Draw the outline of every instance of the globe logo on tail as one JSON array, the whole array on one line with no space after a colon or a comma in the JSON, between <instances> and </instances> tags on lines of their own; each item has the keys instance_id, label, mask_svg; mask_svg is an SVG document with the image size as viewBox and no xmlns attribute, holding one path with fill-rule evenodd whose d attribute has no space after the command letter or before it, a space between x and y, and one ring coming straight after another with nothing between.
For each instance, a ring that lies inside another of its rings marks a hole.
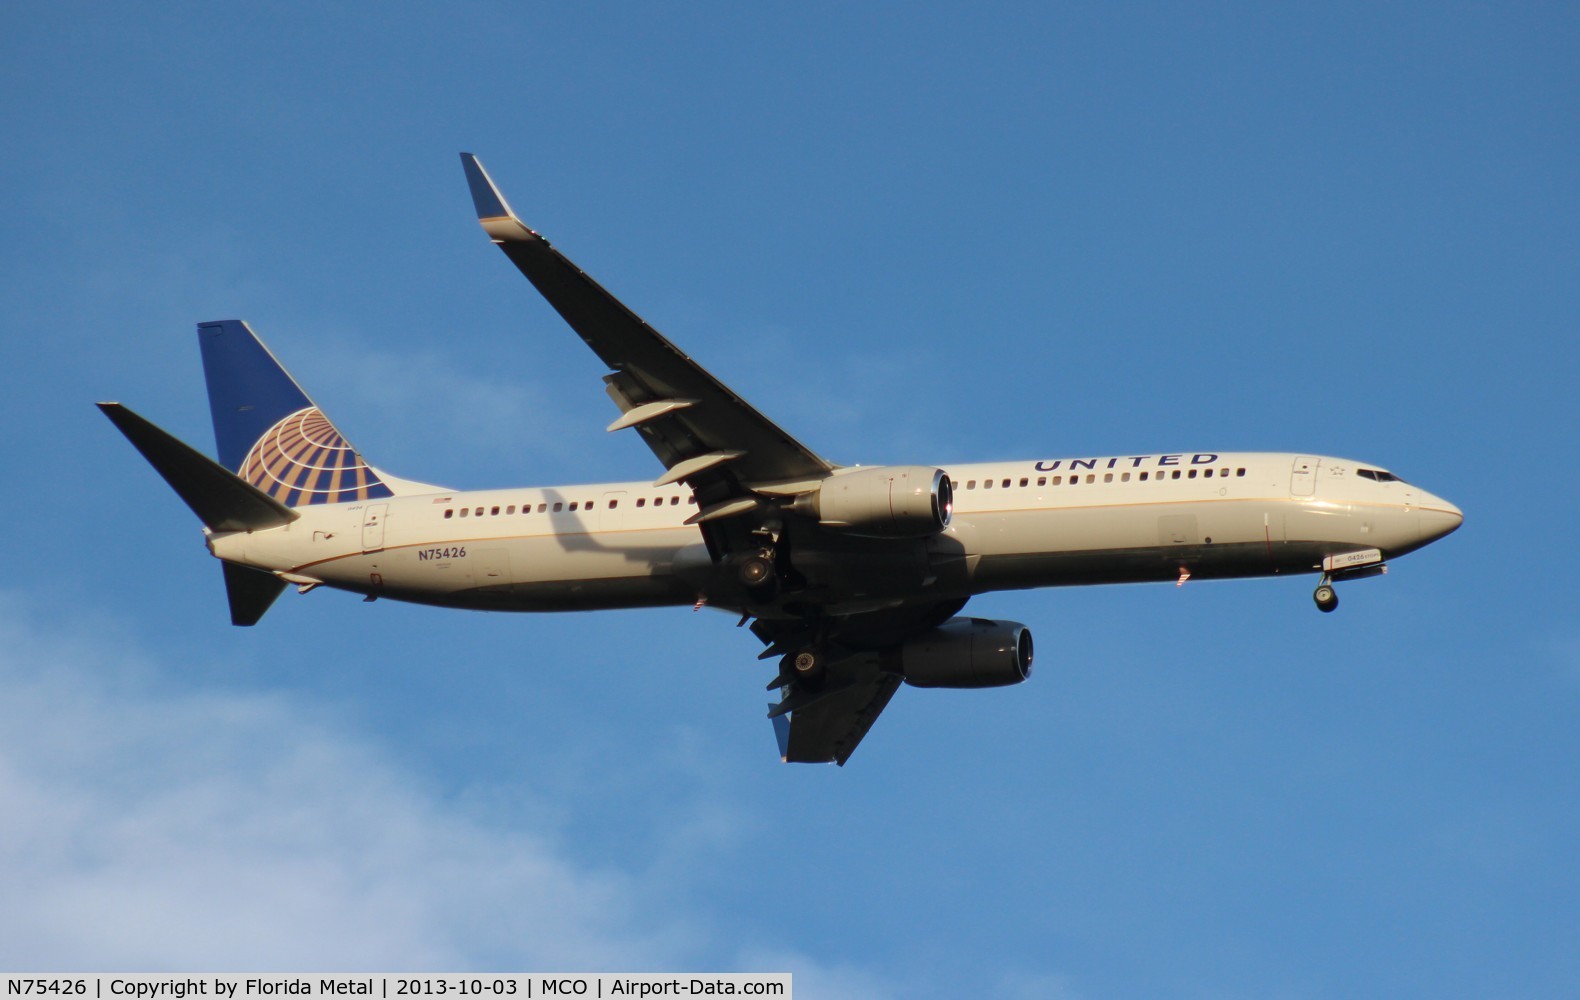
<instances>
[{"instance_id":1,"label":"globe logo on tail","mask_svg":"<svg viewBox=\"0 0 1580 1000\"><path fill-rule=\"evenodd\" d=\"M317 407L311 406L287 415L263 434L250 450L239 472L243 479L288 506L348 502L392 496L391 491Z\"/></svg>"}]
</instances>

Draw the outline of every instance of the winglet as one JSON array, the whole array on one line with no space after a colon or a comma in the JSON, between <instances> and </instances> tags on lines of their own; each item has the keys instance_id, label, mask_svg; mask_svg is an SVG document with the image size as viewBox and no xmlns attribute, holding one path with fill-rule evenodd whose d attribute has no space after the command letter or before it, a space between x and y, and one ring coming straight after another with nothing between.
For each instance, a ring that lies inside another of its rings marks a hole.
<instances>
[{"instance_id":1,"label":"winglet","mask_svg":"<svg viewBox=\"0 0 1580 1000\"><path fill-rule=\"evenodd\" d=\"M478 159L474 154L464 152L460 154L470 190L479 219L488 219L504 217L514 218L514 214Z\"/></svg>"},{"instance_id":2,"label":"winglet","mask_svg":"<svg viewBox=\"0 0 1580 1000\"><path fill-rule=\"evenodd\" d=\"M497 243L538 236L520 221L508 204L475 155L463 152L460 156L479 222L492 239Z\"/></svg>"}]
</instances>

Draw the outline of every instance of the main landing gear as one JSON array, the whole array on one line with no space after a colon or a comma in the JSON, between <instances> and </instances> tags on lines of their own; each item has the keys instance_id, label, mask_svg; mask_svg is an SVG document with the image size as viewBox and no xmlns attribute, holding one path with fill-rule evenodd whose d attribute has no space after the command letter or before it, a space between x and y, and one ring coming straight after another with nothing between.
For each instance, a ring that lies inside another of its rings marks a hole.
<instances>
[{"instance_id":1,"label":"main landing gear","mask_svg":"<svg viewBox=\"0 0 1580 1000\"><path fill-rule=\"evenodd\" d=\"M1318 610L1324 613L1331 613L1338 607L1338 597L1328 575L1324 574L1321 579L1313 595Z\"/></svg>"},{"instance_id":2,"label":"main landing gear","mask_svg":"<svg viewBox=\"0 0 1580 1000\"><path fill-rule=\"evenodd\" d=\"M737 567L737 575L741 584L750 590L758 591L772 584L776 576L774 553L769 549L763 549L749 554L741 560Z\"/></svg>"},{"instance_id":3,"label":"main landing gear","mask_svg":"<svg viewBox=\"0 0 1580 1000\"><path fill-rule=\"evenodd\" d=\"M788 564L787 553L781 545L781 532L778 523L770 523L752 532L754 547L738 553L733 558L733 568L736 580L751 600L760 603L770 603L778 596L783 586L793 580Z\"/></svg>"},{"instance_id":4,"label":"main landing gear","mask_svg":"<svg viewBox=\"0 0 1580 1000\"><path fill-rule=\"evenodd\" d=\"M808 646L796 652L788 654L781 661L781 675L795 678L798 688L802 690L815 690L820 687L827 671L828 652L818 646Z\"/></svg>"}]
</instances>

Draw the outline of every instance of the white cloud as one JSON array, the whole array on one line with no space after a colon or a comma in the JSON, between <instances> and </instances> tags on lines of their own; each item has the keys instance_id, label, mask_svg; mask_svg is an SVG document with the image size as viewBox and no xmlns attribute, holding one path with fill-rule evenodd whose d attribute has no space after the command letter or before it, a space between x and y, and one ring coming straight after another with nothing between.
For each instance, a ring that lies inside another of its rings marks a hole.
<instances>
[{"instance_id":1,"label":"white cloud","mask_svg":"<svg viewBox=\"0 0 1580 1000\"><path fill-rule=\"evenodd\" d=\"M657 849L646 859L579 860L554 828L575 802L548 802L541 830L522 824L520 809L489 809L502 790L471 787L447 797L393 762L394 755L325 708L289 694L204 690L201 663L155 663L122 628L77 613L69 627L0 590L0 967L46 971L237 970L792 971L798 997L910 996L875 970L744 939L725 914L708 912L703 869L714 852L734 852L759 829L736 812L684 732L658 753L670 779L696 783L677 815L656 825Z\"/></svg>"},{"instance_id":2,"label":"white cloud","mask_svg":"<svg viewBox=\"0 0 1580 1000\"><path fill-rule=\"evenodd\" d=\"M336 401L350 393L379 416L379 434L411 442L411 451L423 456L447 449L507 463L527 463L532 455L574 456L576 449L566 444L578 431L601 432L601 424L583 429L567 423L551 389L540 384L531 373L510 368L494 376L460 368L453 340L437 339L432 347L411 351L373 347L357 337L324 338L316 349L315 367L333 375L320 385L307 387L309 394L333 416ZM586 373L585 390L594 401L603 394L595 363ZM374 434L341 428L358 443ZM619 413L610 402L608 420Z\"/></svg>"},{"instance_id":3,"label":"white cloud","mask_svg":"<svg viewBox=\"0 0 1580 1000\"><path fill-rule=\"evenodd\" d=\"M386 761L374 744L336 730L330 718L282 696L170 690L151 665L125 653L125 641L58 639L27 623L15 600L0 599L0 932L6 964L37 969L399 969L419 968L660 969L688 965L702 940L681 906L666 905L667 921L647 920L655 895L674 886L650 884L648 875L576 863L550 839L531 831L503 828L466 814Z\"/></svg>"}]
</instances>

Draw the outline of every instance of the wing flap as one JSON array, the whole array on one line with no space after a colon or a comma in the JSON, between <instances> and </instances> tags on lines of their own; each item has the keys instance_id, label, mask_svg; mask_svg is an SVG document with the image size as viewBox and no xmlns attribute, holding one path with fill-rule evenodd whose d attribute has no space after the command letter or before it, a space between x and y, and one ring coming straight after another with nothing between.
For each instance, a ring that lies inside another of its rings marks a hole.
<instances>
[{"instance_id":1,"label":"wing flap","mask_svg":"<svg viewBox=\"0 0 1580 1000\"><path fill-rule=\"evenodd\" d=\"M855 684L810 706L773 719L780 744L781 757L784 762L845 764L900 686L900 678L886 674Z\"/></svg>"}]
</instances>

